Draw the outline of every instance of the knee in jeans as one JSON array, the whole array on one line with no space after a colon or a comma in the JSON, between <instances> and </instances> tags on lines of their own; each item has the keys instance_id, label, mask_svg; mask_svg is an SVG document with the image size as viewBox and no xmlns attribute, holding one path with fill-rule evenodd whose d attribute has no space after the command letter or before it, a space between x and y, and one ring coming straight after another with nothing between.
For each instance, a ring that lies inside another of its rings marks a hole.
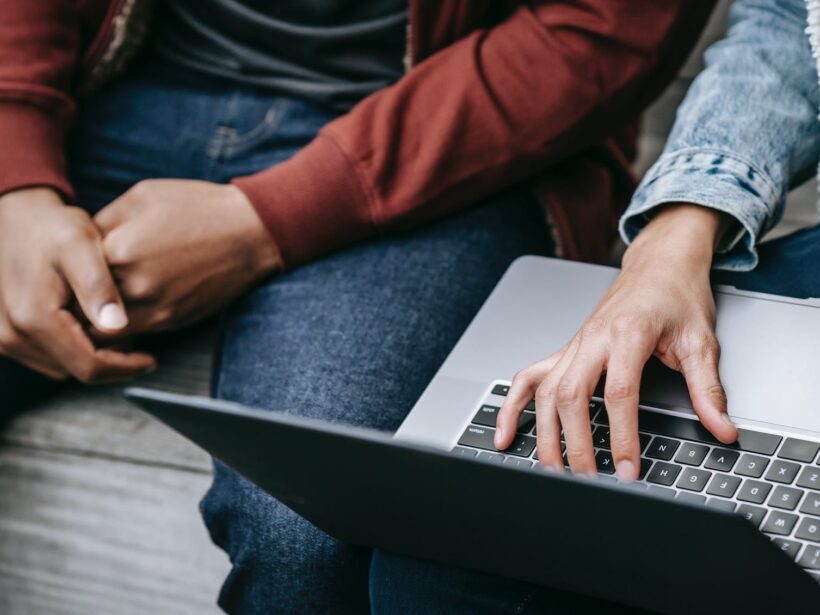
<instances>
[{"instance_id":1,"label":"knee in jeans","mask_svg":"<svg viewBox=\"0 0 820 615\"><path fill-rule=\"evenodd\" d=\"M343 544L331 538L266 493L219 462L215 462L214 483L200 504L203 518L214 542L230 555L232 569L221 590L219 604L226 612L329 613L351 613L366 612L367 595L366 591L369 551Z\"/></svg>"}]
</instances>

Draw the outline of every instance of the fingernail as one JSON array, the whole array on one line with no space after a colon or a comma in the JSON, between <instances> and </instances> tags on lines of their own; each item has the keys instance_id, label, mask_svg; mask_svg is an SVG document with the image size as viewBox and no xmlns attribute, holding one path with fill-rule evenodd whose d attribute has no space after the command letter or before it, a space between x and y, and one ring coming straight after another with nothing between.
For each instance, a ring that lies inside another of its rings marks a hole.
<instances>
[{"instance_id":1,"label":"fingernail","mask_svg":"<svg viewBox=\"0 0 820 615\"><path fill-rule=\"evenodd\" d=\"M721 415L724 422L731 427L735 428L735 425L728 413L724 413Z\"/></svg>"},{"instance_id":2,"label":"fingernail","mask_svg":"<svg viewBox=\"0 0 820 615\"><path fill-rule=\"evenodd\" d=\"M503 428L499 427L496 431L494 438L494 444L497 449L501 450L501 444L503 441L505 433Z\"/></svg>"},{"instance_id":3,"label":"fingernail","mask_svg":"<svg viewBox=\"0 0 820 615\"><path fill-rule=\"evenodd\" d=\"M616 467L616 474L619 481L624 482L631 482L634 478L634 465L631 461L627 460L623 460L618 463Z\"/></svg>"},{"instance_id":4,"label":"fingernail","mask_svg":"<svg viewBox=\"0 0 820 615\"><path fill-rule=\"evenodd\" d=\"M99 313L99 323L102 328L110 330L118 330L123 328L128 324L128 320L124 310L119 304L114 303L110 303L103 306Z\"/></svg>"}]
</instances>

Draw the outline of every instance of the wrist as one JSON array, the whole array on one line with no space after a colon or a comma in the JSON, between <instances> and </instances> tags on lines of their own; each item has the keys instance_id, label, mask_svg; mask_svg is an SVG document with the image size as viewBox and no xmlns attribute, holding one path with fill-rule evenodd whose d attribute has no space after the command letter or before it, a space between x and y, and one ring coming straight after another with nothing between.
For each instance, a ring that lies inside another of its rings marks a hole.
<instances>
[{"instance_id":1,"label":"wrist","mask_svg":"<svg viewBox=\"0 0 820 615\"><path fill-rule=\"evenodd\" d=\"M28 188L13 191L0 195L0 216L1 222L16 225L22 216L41 218L52 216L52 211L56 213L64 209L65 205L59 194L50 188Z\"/></svg>"},{"instance_id":2,"label":"wrist","mask_svg":"<svg viewBox=\"0 0 820 615\"><path fill-rule=\"evenodd\" d=\"M53 189L45 187L32 187L30 188L23 188L0 194L0 207L20 205L24 205L32 203L60 206L65 205L59 194Z\"/></svg>"},{"instance_id":3,"label":"wrist","mask_svg":"<svg viewBox=\"0 0 820 615\"><path fill-rule=\"evenodd\" d=\"M281 262L277 247L261 221L247 196L236 185L226 185L230 200L235 204L238 213L242 215L245 222L246 231L244 235L248 249L247 253L248 267L255 272L257 278L262 278L281 269Z\"/></svg>"},{"instance_id":4,"label":"wrist","mask_svg":"<svg viewBox=\"0 0 820 615\"><path fill-rule=\"evenodd\" d=\"M624 267L629 266L632 262L642 260L647 257L664 263L687 266L708 271L711 267L715 250L724 232L731 222L731 218L722 212L697 205L676 202L665 207L654 216L629 247L624 255Z\"/></svg>"}]
</instances>

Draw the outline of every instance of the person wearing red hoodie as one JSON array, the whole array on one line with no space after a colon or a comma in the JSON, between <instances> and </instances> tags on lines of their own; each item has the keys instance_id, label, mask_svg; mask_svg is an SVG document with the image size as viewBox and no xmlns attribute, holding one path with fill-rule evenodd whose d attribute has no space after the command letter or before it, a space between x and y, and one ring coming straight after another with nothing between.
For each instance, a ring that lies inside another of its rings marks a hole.
<instances>
[{"instance_id":1,"label":"person wearing red hoodie","mask_svg":"<svg viewBox=\"0 0 820 615\"><path fill-rule=\"evenodd\" d=\"M629 168L639 113L672 78L691 48L714 3L585 0L561 1L420 0L261 2L253 0L4 0L0 10L0 390L7 408L20 408L69 377L86 383L125 379L156 368L152 354L133 349L140 336L181 327L222 311L223 329L213 383L214 395L251 405L386 429L396 428L509 263L523 253L550 254L598 262L605 260L634 183ZM370 551L338 543L216 461L214 483L201 506L213 540L230 554L234 566L221 592L220 605L230 612L358 612L369 609ZM532 602L531 586L463 574L469 596L451 576L444 587L466 611Z\"/></svg>"}]
</instances>

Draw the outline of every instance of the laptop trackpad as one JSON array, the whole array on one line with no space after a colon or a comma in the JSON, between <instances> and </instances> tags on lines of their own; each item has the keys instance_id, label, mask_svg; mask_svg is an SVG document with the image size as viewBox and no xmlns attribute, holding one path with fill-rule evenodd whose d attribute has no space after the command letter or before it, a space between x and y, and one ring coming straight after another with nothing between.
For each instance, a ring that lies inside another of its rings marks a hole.
<instances>
[{"instance_id":1,"label":"laptop trackpad","mask_svg":"<svg viewBox=\"0 0 820 615\"><path fill-rule=\"evenodd\" d=\"M720 370L729 401L729 413L735 418L811 431L820 433L820 309L785 301L756 299L720 291L716 296L718 307L718 337L722 346ZM681 375L666 368L654 359L645 371L642 399L645 404L674 409L692 408Z\"/></svg>"}]
</instances>

